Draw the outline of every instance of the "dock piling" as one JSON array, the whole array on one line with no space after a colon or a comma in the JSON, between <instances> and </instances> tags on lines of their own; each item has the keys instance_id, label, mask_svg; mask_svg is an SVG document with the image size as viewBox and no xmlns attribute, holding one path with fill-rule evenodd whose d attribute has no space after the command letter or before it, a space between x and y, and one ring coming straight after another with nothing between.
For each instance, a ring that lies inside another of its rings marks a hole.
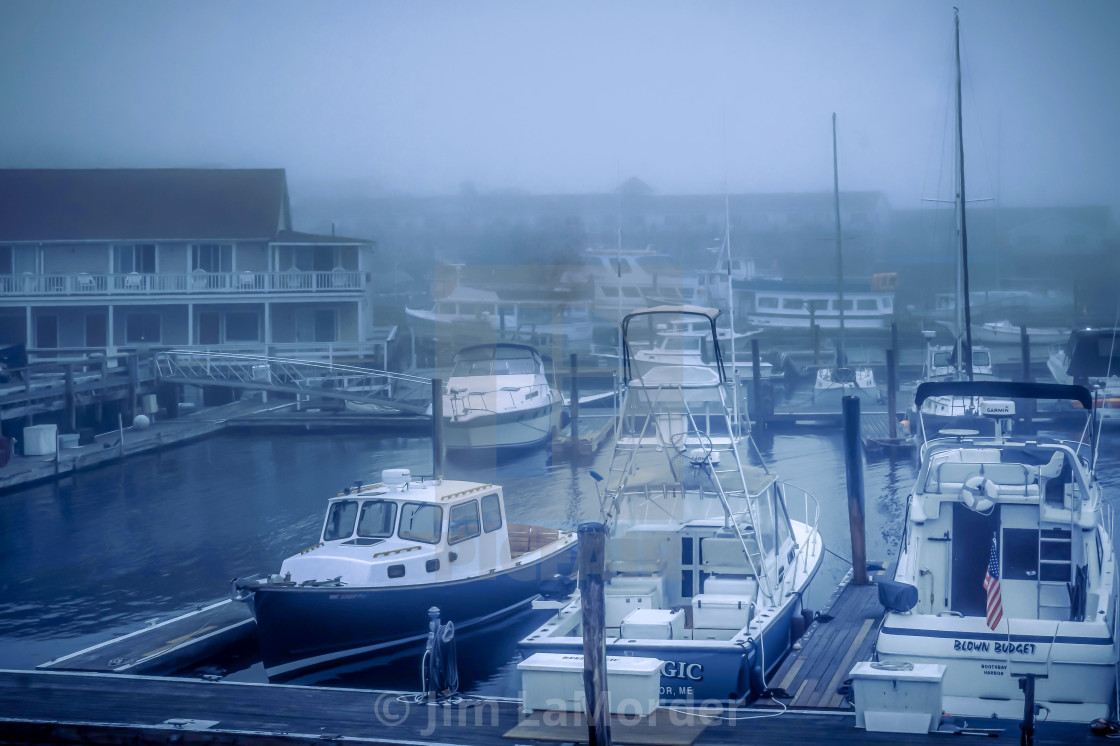
<instances>
[{"instance_id":1,"label":"dock piling","mask_svg":"<svg viewBox=\"0 0 1120 746\"><path fill-rule=\"evenodd\" d=\"M584 671L583 676L588 728L589 746L607 746L611 744L605 646L604 558L606 531L604 524L597 522L584 522L578 528L579 587L581 598Z\"/></svg>"},{"instance_id":2,"label":"dock piling","mask_svg":"<svg viewBox=\"0 0 1120 746\"><path fill-rule=\"evenodd\" d=\"M889 437L893 443L897 438L897 419L896 415L897 409L896 395L897 383L896 356L895 349L888 349L886 352L888 417Z\"/></svg>"},{"instance_id":3,"label":"dock piling","mask_svg":"<svg viewBox=\"0 0 1120 746\"><path fill-rule=\"evenodd\" d=\"M1025 382L1032 382L1031 369L1030 337L1026 325L1020 325L1020 335L1022 370L1022 380ZM1024 400L1022 403L1022 411L1018 413L1020 420L1029 427L1033 426L1033 420L1034 408L1037 403L1035 400Z\"/></svg>"},{"instance_id":4,"label":"dock piling","mask_svg":"<svg viewBox=\"0 0 1120 746\"><path fill-rule=\"evenodd\" d=\"M860 399L855 396L844 396L842 402L844 426L844 446L849 518L852 550L853 584L864 585L868 583L864 518L863 480L860 444Z\"/></svg>"},{"instance_id":5,"label":"dock piling","mask_svg":"<svg viewBox=\"0 0 1120 746\"><path fill-rule=\"evenodd\" d=\"M762 405L761 394L761 362L759 346L757 339L751 339L752 375L752 390L753 402L749 402L748 411L754 412L755 421L759 424L763 423L765 415Z\"/></svg>"},{"instance_id":6,"label":"dock piling","mask_svg":"<svg viewBox=\"0 0 1120 746\"><path fill-rule=\"evenodd\" d=\"M571 439L578 452L579 438L579 384L578 357L576 353L570 353L570 375L571 379L570 384L571 388L570 401L570 417Z\"/></svg>"},{"instance_id":7,"label":"dock piling","mask_svg":"<svg viewBox=\"0 0 1120 746\"><path fill-rule=\"evenodd\" d=\"M443 446L443 417L442 406L443 402L442 393L443 384L442 379L433 378L431 391L432 401L432 438L433 460L433 479L442 480Z\"/></svg>"}]
</instances>

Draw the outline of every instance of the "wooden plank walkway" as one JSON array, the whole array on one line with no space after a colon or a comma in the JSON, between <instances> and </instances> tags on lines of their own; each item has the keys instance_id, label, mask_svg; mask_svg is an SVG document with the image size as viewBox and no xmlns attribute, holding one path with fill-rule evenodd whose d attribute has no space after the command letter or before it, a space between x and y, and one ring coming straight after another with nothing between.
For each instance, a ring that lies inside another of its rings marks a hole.
<instances>
[{"instance_id":1,"label":"wooden plank walkway","mask_svg":"<svg viewBox=\"0 0 1120 746\"><path fill-rule=\"evenodd\" d=\"M219 651L248 640L255 632L255 623L247 603L226 599L149 627L143 628L39 665L38 669L102 672L159 674L170 673Z\"/></svg>"},{"instance_id":2,"label":"wooden plank walkway","mask_svg":"<svg viewBox=\"0 0 1120 746\"><path fill-rule=\"evenodd\" d=\"M783 689L793 697L785 703L792 708L829 709L852 709L844 695L838 691L855 663L870 659L879 623L884 611L878 600L878 587L874 585L853 585L847 577L820 614L832 617L828 622L815 621L802 638L800 650L793 651L769 681L770 687Z\"/></svg>"},{"instance_id":3,"label":"wooden plank walkway","mask_svg":"<svg viewBox=\"0 0 1120 746\"><path fill-rule=\"evenodd\" d=\"M593 411L580 411L577 436L573 438L571 432L571 424L567 425L553 438L552 447L554 455L566 454L589 455L595 451L607 440L613 435L616 417L613 411L609 413L603 413Z\"/></svg>"},{"instance_id":4,"label":"wooden plank walkway","mask_svg":"<svg viewBox=\"0 0 1120 746\"><path fill-rule=\"evenodd\" d=\"M460 706L429 707L412 703L399 692L209 681L121 675L40 671L0 671L0 743L41 744L99 743L127 744L313 744L348 742L394 744L469 744L477 746L586 741L586 731L579 737L580 716L563 713L523 713L518 700L466 698ZM938 734L871 733L855 728L852 715L817 712L734 710L735 722L701 719L695 715L662 708L648 719L616 718L611 728L614 742L706 745L808 743L847 746L857 744L935 745L945 740ZM1035 740L1038 745L1099 743L1084 724L1039 723ZM1019 742L1016 722L986 720L969 723L974 727L1001 728L1002 743Z\"/></svg>"},{"instance_id":5,"label":"wooden plank walkway","mask_svg":"<svg viewBox=\"0 0 1120 746\"><path fill-rule=\"evenodd\" d=\"M904 437L904 432L901 426L896 427L895 439L891 439L889 424L889 413L872 413L861 414L861 433L863 445L867 451L872 452L886 451L897 452L911 451L915 446L915 439L911 437Z\"/></svg>"}]
</instances>

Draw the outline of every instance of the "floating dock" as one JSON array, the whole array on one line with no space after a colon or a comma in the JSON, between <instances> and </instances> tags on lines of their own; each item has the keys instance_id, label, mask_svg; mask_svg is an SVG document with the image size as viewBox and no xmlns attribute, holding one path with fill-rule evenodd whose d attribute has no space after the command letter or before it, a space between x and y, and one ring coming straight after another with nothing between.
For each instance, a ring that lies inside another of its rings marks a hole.
<instances>
[{"instance_id":1,"label":"floating dock","mask_svg":"<svg viewBox=\"0 0 1120 746\"><path fill-rule=\"evenodd\" d=\"M241 683L112 674L0 670L0 743L39 744L114 743L143 744L303 744L346 743L492 746L529 743L586 742L588 731L581 715L560 712L523 713L519 700L464 697L457 705L431 706L415 703L412 695L391 691ZM662 708L647 718L620 716L612 717L612 741L619 744L663 744L667 746L806 743L836 746L863 744L943 744L944 734L875 733L856 728L854 716L825 711L738 709L726 714L736 720L722 720L679 709ZM1034 739L1040 745L1100 743L1085 724L1039 723ZM968 723L977 728L996 729L1002 743L1019 742L1017 722L985 720Z\"/></svg>"}]
</instances>

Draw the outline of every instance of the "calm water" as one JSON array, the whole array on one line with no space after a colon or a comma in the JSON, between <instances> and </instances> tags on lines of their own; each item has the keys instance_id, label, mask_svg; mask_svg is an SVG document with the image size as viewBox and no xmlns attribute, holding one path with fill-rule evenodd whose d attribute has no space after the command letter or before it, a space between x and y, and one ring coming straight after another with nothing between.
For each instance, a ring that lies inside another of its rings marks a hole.
<instances>
[{"instance_id":1,"label":"calm water","mask_svg":"<svg viewBox=\"0 0 1120 746\"><path fill-rule=\"evenodd\" d=\"M0 497L0 668L27 668L226 596L230 578L278 569L283 558L316 542L327 497L357 479L374 480L383 468L408 467L416 474L431 473L431 458L428 439L352 435L223 435ZM605 472L611 449L605 446L590 464L553 463L547 448L497 458L493 455L448 459L446 476L503 485L510 519L572 529L582 520L597 519L598 503L589 469ZM841 434L834 429L804 429L755 436L765 458L784 479L816 495L822 508L821 528L827 547L839 556L850 556ZM917 473L913 459L866 461L865 482L868 559L894 559L907 494ZM460 639L460 668L465 689L488 694L515 695L515 644L537 621L527 615L470 643ZM417 660L408 658L371 668L369 664L317 674L299 681L413 689L419 688ZM844 560L829 554L805 602L818 609L847 570ZM1101 472L1111 497L1120 489L1119 429L1106 430ZM206 662L229 671L232 680L265 681L262 667L249 656Z\"/></svg>"}]
</instances>

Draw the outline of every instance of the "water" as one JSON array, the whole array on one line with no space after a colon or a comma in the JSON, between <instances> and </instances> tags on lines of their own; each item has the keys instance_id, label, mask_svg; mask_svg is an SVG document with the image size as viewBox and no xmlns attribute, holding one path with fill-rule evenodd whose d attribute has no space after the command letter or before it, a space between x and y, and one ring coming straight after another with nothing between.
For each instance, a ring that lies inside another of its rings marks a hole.
<instances>
[{"instance_id":1,"label":"water","mask_svg":"<svg viewBox=\"0 0 1120 746\"><path fill-rule=\"evenodd\" d=\"M420 475L432 472L428 439L346 434L229 434L140 457L0 497L0 668L27 668L226 596L231 578L278 569L283 558L316 542L327 498L357 479L374 480L383 468L405 467ZM598 499L588 470L605 472L610 455L609 443L587 465L553 462L547 448L501 456L449 457L445 476L503 485L510 520L573 529L580 521L598 518ZM835 427L757 434L761 454L782 478L815 494L821 505L821 530L829 553L806 599L807 608L820 608L848 568L844 561L850 555L842 440ZM907 496L917 472L914 459L867 459L865 477L868 559L894 560ZM538 622L527 614L477 640L459 640L460 666L465 690L493 695L516 696L516 642ZM365 664L309 675L298 682L419 689L418 661L413 655L376 666ZM228 671L233 680L266 681L262 668L250 653L208 663ZM1110 496L1120 490L1120 455L1114 446L1101 449L1102 480ZM1105 431L1105 442L1114 444L1117 431Z\"/></svg>"}]
</instances>

